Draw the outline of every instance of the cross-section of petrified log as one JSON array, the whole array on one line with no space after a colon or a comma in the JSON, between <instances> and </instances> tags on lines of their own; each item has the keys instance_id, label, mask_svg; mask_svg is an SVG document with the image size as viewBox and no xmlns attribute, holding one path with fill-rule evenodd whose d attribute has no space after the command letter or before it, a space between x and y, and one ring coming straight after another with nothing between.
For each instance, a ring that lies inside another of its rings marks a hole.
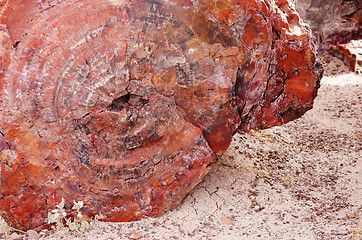
<instances>
[{"instance_id":1,"label":"cross-section of petrified log","mask_svg":"<svg viewBox=\"0 0 362 240\"><path fill-rule=\"evenodd\" d=\"M107 221L131 221L147 216L156 216L179 203L186 194L204 177L219 154L226 150L235 131L239 128L244 131L280 125L298 117L311 108L318 88L321 75L309 37L289 1L259 0L226 0L212 1L168 0L6 0L1 2L0 29L0 148L1 168L0 203L1 215L15 227L40 229L46 225L47 214L64 198L66 206L70 207L73 201L84 201L83 214L89 218L100 212L105 215Z\"/></svg>"}]
</instances>

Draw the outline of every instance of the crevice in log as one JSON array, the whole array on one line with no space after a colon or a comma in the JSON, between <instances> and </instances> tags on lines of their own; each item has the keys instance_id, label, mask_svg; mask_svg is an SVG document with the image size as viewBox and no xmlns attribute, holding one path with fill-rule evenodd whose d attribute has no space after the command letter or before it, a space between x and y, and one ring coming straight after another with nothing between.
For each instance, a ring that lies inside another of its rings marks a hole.
<instances>
[{"instance_id":1,"label":"crevice in log","mask_svg":"<svg viewBox=\"0 0 362 240\"><path fill-rule=\"evenodd\" d=\"M273 32L277 37L279 40L281 38L280 34L273 26L272 29Z\"/></svg>"},{"instance_id":2,"label":"crevice in log","mask_svg":"<svg viewBox=\"0 0 362 240\"><path fill-rule=\"evenodd\" d=\"M237 71L236 82L235 87L237 94L240 91L243 85L244 81L244 76L243 71L240 66ZM246 97L241 105L238 105L241 107L238 107L239 116L241 117L241 115L245 106L246 102ZM239 97L241 97L240 95Z\"/></svg>"},{"instance_id":3,"label":"crevice in log","mask_svg":"<svg viewBox=\"0 0 362 240\"><path fill-rule=\"evenodd\" d=\"M130 98L131 98L129 93L127 93L127 94L117 98L112 101L112 103L106 108L110 111L117 112L124 110L122 109L125 108L128 103L129 105Z\"/></svg>"},{"instance_id":4,"label":"crevice in log","mask_svg":"<svg viewBox=\"0 0 362 240\"><path fill-rule=\"evenodd\" d=\"M270 103L272 103L277 100L280 96L282 96L285 91L285 87L283 87L281 91L274 97L270 100Z\"/></svg>"},{"instance_id":5,"label":"crevice in log","mask_svg":"<svg viewBox=\"0 0 362 240\"><path fill-rule=\"evenodd\" d=\"M268 22L267 18L266 17L260 10L256 10L257 13L261 15L266 23Z\"/></svg>"},{"instance_id":6,"label":"crevice in log","mask_svg":"<svg viewBox=\"0 0 362 240\"><path fill-rule=\"evenodd\" d=\"M263 98L266 99L266 94L268 90L269 89L270 81L276 74L276 69L272 70L272 68L274 68L278 67L273 64L269 63L268 66L268 73L269 77L268 77L266 85L265 90L263 93ZM270 101L273 102L273 99Z\"/></svg>"},{"instance_id":7,"label":"crevice in log","mask_svg":"<svg viewBox=\"0 0 362 240\"><path fill-rule=\"evenodd\" d=\"M0 131L0 136L2 139L2 140L6 145L6 146L4 149L4 145L2 149L0 149L0 152L5 149L7 146L7 148L10 152L11 155L13 159L15 159L15 155L12 148L10 143L7 141L6 141L4 132L2 131Z\"/></svg>"},{"instance_id":8,"label":"crevice in log","mask_svg":"<svg viewBox=\"0 0 362 240\"><path fill-rule=\"evenodd\" d=\"M16 41L13 45L14 49L15 47L16 49L21 41Z\"/></svg>"},{"instance_id":9,"label":"crevice in log","mask_svg":"<svg viewBox=\"0 0 362 240\"><path fill-rule=\"evenodd\" d=\"M5 140L1 139L2 138L4 138L4 135L0 130L0 152L2 151L6 148L7 144ZM3 145L5 144L1 144L2 143L4 143L5 141L6 146Z\"/></svg>"},{"instance_id":10,"label":"crevice in log","mask_svg":"<svg viewBox=\"0 0 362 240\"><path fill-rule=\"evenodd\" d=\"M92 113L90 112L87 113L83 116L82 117L83 119L90 115Z\"/></svg>"}]
</instances>

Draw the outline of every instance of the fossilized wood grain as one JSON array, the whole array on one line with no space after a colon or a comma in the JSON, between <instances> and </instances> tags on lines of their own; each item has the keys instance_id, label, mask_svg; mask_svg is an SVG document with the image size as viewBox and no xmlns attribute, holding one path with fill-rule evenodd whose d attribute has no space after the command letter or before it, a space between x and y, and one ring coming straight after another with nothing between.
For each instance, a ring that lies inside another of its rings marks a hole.
<instances>
[{"instance_id":1,"label":"fossilized wood grain","mask_svg":"<svg viewBox=\"0 0 362 240\"><path fill-rule=\"evenodd\" d=\"M311 108L318 89L321 73L308 35L292 5L288 1L250 0L190 1L186 0L160 1L73 0L53 1L10 0L1 2L0 29L0 151L1 167L0 204L1 214L14 226L25 229L45 227L48 212L64 198L69 207L74 200L85 202L84 215L91 217L98 213L106 215L108 221L131 221L147 216L156 216L178 204L189 191L205 176L218 155L226 150L235 131L266 128L285 123L298 117Z\"/></svg>"}]
</instances>

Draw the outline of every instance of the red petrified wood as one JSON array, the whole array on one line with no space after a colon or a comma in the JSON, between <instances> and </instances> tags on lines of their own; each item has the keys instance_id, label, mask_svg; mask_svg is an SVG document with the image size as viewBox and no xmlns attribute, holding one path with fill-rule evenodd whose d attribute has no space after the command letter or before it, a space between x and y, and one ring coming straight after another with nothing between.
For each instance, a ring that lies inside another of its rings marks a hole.
<instances>
[{"instance_id":1,"label":"red petrified wood","mask_svg":"<svg viewBox=\"0 0 362 240\"><path fill-rule=\"evenodd\" d=\"M1 215L15 227L25 229L40 229L46 226L47 215L64 197L66 206L72 206L73 201L84 201L83 214L89 218L99 213L106 216L106 221L131 221L147 216L157 216L181 202L184 196L200 182L220 154L227 149L233 134L238 130L260 129L283 124L298 117L311 108L318 89L321 76L309 35L288 0L218 0L213 1L163 0L1 0L0 25L0 150L1 168L0 203Z\"/></svg>"}]
</instances>

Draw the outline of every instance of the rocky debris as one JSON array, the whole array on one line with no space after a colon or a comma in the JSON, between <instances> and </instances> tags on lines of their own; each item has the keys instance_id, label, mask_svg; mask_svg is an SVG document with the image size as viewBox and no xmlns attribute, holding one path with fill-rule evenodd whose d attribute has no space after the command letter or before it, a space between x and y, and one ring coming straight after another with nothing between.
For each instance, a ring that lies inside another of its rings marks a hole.
<instances>
[{"instance_id":1,"label":"rocky debris","mask_svg":"<svg viewBox=\"0 0 362 240\"><path fill-rule=\"evenodd\" d=\"M36 240L40 239L40 237L38 233L36 231L32 230L28 230L27 232L27 236L29 240Z\"/></svg>"},{"instance_id":2,"label":"rocky debris","mask_svg":"<svg viewBox=\"0 0 362 240\"><path fill-rule=\"evenodd\" d=\"M296 7L303 20L304 20L310 25L314 35L320 47L320 52L323 53L327 51L334 45L345 44L353 40L357 40L362 38L362 2L358 0L337 0L333 1L327 0L296 0Z\"/></svg>"},{"instance_id":3,"label":"rocky debris","mask_svg":"<svg viewBox=\"0 0 362 240\"><path fill-rule=\"evenodd\" d=\"M362 39L358 40L353 40L347 44L345 44L345 47L350 51L352 55L356 56L356 60L355 71L357 74L362 74Z\"/></svg>"},{"instance_id":4,"label":"rocky debris","mask_svg":"<svg viewBox=\"0 0 362 240\"><path fill-rule=\"evenodd\" d=\"M283 124L301 116L312 107L321 76L321 69L315 58L315 52L308 33L291 3L284 1L253 0L249 1L144 1L84 0L42 1L5 0L1 2L0 27L0 156L1 162L0 203L1 215L16 228L39 230L47 226L47 215L64 199L64 207L71 215L73 202L83 202L82 217L89 219L100 213L106 216L106 221L132 221L147 216L157 216L176 205L201 181L215 161L216 157L226 150L236 130L249 131Z\"/></svg>"},{"instance_id":5,"label":"rocky debris","mask_svg":"<svg viewBox=\"0 0 362 240\"><path fill-rule=\"evenodd\" d=\"M354 40L350 42L351 43L332 46L331 50L321 55L321 59L323 63L324 72L324 76L330 76L347 73L353 72L357 74L362 74L362 51L361 53L362 45L362 40Z\"/></svg>"},{"instance_id":6,"label":"rocky debris","mask_svg":"<svg viewBox=\"0 0 362 240\"><path fill-rule=\"evenodd\" d=\"M315 1L307 0L296 0L296 7L302 19L311 26L314 38L319 48L319 53L325 61L326 65L331 65L326 67L326 75L332 75L335 73L352 72L360 73L360 65L358 60L359 56L352 52L350 46L352 41L361 41L362 37L362 2L358 0L341 0L335 1L319 0ZM333 63L329 63L337 61L337 64Z\"/></svg>"},{"instance_id":7,"label":"rocky debris","mask_svg":"<svg viewBox=\"0 0 362 240\"><path fill-rule=\"evenodd\" d=\"M346 64L351 72L355 72L356 68L357 59L355 54L352 54L350 50L345 46L347 45L335 45L331 47L328 54L329 54L340 59L341 60Z\"/></svg>"}]
</instances>

